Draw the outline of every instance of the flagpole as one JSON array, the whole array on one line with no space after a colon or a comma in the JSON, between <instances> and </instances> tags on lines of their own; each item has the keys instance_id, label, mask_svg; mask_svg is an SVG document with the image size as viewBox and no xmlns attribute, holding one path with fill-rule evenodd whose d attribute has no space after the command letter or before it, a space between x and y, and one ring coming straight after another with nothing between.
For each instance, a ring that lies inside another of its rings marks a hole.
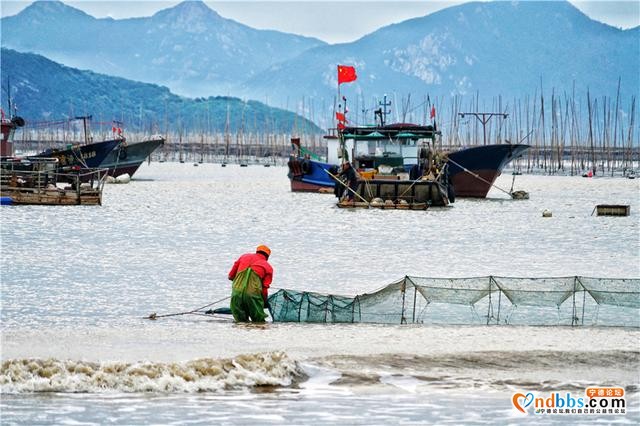
<instances>
[{"instance_id":1,"label":"flagpole","mask_svg":"<svg viewBox=\"0 0 640 426\"><path fill-rule=\"evenodd\" d=\"M340 65L338 65L337 68L337 84L338 98L338 102L341 102L340 83L340 72L339 74L340 69ZM345 110L341 111L344 112L344 111Z\"/></svg>"},{"instance_id":2,"label":"flagpole","mask_svg":"<svg viewBox=\"0 0 640 426\"><path fill-rule=\"evenodd\" d=\"M341 164L344 164L345 161L344 156L346 149L340 128L339 124L336 124L336 129L339 139L339 144L341 152ZM338 103L338 111L340 111L340 107L342 99L341 100L340 83L340 65L337 65L337 81ZM337 117L334 117L338 122ZM344 109L342 111L344 114Z\"/></svg>"}]
</instances>

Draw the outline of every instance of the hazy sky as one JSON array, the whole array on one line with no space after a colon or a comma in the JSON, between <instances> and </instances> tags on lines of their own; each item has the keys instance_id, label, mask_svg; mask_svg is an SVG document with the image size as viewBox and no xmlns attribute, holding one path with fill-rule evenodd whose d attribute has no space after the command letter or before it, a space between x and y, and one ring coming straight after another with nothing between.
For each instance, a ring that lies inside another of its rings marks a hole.
<instances>
[{"instance_id":1,"label":"hazy sky","mask_svg":"<svg viewBox=\"0 0 640 426\"><path fill-rule=\"evenodd\" d=\"M205 1L209 6L223 16L258 29L271 29L315 37L330 43L336 43L353 41L383 26L415 17L423 16L433 12L466 1L409 1L369 0L334 1L300 0L289 1L275 0L244 0L228 1ZM150 16L159 10L174 6L180 1L130 0L70 0L64 2L97 18L110 16L116 19L130 17ZM615 27L630 28L640 25L640 0L609 1L573 0L573 4L593 19L604 22ZM31 0L0 0L1 17L14 15L31 3Z\"/></svg>"}]
</instances>

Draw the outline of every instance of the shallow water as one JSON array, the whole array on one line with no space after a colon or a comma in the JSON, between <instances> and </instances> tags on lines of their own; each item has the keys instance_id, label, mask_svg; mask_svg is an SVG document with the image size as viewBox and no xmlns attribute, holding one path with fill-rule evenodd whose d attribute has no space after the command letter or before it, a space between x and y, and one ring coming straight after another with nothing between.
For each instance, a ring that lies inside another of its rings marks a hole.
<instances>
[{"instance_id":1,"label":"shallow water","mask_svg":"<svg viewBox=\"0 0 640 426\"><path fill-rule=\"evenodd\" d=\"M262 243L271 246L275 287L351 295L375 290L404 276L459 277L494 275L531 277L550 276L640 277L640 180L600 178L517 176L514 189L528 190L531 200L513 200L495 188L486 200L458 200L450 207L425 211L338 210L331 195L290 193L285 168L154 163L143 166L129 185L106 185L101 207L3 207L1 211L2 343L2 424L135 424L192 422L198 424L302 424L475 423L502 424L536 420L534 415L524 416L510 405L513 392L582 392L587 385L625 385L632 411L624 416L604 416L599 420L633 423L639 421L640 333L637 328L582 327L339 325L268 324L261 326L236 325L227 320L187 315L148 321L143 316L187 311L228 297L230 288L226 275L236 257ZM630 217L599 217L591 215L596 204L631 204ZM225 370L221 376L210 373L184 380L185 364L205 359L207 368ZM547 421L585 423L599 418L592 416L547 416ZM512 176L501 176L496 184L509 191ZM249 353L250 366L243 366L238 356ZM8 379L10 359L18 377ZM112 370L113 364L126 364L130 370ZM553 211L553 218L542 218L544 208Z\"/></svg>"}]
</instances>

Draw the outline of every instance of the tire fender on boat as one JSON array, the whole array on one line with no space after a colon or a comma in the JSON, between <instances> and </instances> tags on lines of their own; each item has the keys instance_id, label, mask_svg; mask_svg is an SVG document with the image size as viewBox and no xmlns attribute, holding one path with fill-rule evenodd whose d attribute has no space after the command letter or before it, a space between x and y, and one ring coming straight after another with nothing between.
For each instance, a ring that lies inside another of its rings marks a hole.
<instances>
[{"instance_id":1,"label":"tire fender on boat","mask_svg":"<svg viewBox=\"0 0 640 426\"><path fill-rule=\"evenodd\" d=\"M288 166L290 171L293 176L300 176L304 173L303 172L301 168L301 162L296 159L292 159L288 162Z\"/></svg>"},{"instance_id":2,"label":"tire fender on boat","mask_svg":"<svg viewBox=\"0 0 640 426\"><path fill-rule=\"evenodd\" d=\"M307 159L306 159L302 161L301 165L301 169L303 174L309 174L311 170L311 165L309 160Z\"/></svg>"}]
</instances>

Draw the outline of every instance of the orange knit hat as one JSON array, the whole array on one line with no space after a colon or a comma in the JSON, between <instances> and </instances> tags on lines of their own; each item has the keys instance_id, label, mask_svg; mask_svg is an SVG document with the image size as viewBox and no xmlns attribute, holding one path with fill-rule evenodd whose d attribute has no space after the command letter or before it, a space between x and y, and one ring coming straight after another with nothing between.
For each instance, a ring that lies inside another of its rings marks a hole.
<instances>
[{"instance_id":1,"label":"orange knit hat","mask_svg":"<svg viewBox=\"0 0 640 426\"><path fill-rule=\"evenodd\" d=\"M256 253L261 252L267 255L267 257L269 257L271 253L271 252L270 248L265 245L259 245L256 249Z\"/></svg>"}]
</instances>

